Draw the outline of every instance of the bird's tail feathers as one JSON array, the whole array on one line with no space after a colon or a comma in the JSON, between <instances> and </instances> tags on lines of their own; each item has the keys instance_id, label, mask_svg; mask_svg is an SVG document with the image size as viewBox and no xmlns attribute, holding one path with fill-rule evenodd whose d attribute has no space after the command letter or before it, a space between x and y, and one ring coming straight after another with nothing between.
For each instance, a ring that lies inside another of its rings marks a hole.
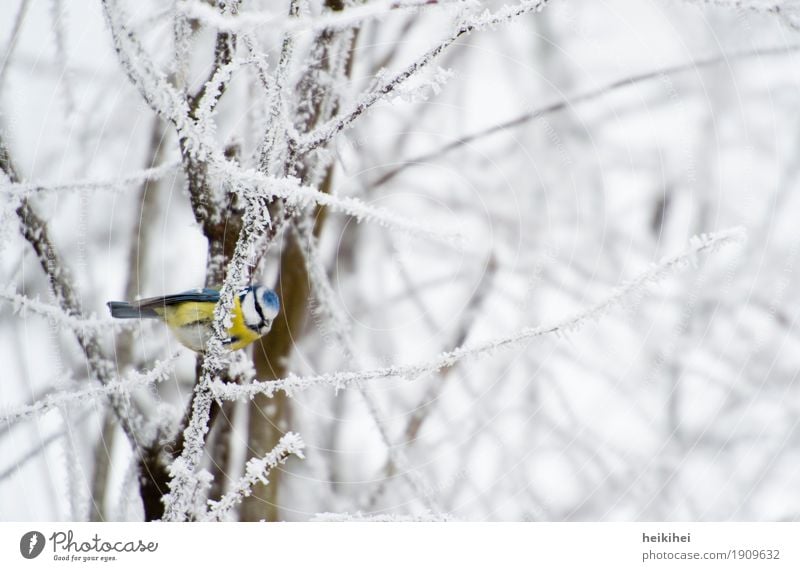
<instances>
[{"instance_id":1,"label":"bird's tail feathers","mask_svg":"<svg viewBox=\"0 0 800 571\"><path fill-rule=\"evenodd\" d=\"M153 309L147 308L144 309L126 302L108 302L107 304L110 310L112 317L119 318L158 318L159 316Z\"/></svg>"}]
</instances>

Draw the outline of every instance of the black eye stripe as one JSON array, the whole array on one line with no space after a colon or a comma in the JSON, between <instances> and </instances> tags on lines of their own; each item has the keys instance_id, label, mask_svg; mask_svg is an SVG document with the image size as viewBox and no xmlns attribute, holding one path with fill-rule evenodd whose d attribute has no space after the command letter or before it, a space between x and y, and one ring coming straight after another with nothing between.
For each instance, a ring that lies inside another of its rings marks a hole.
<instances>
[{"instance_id":1,"label":"black eye stripe","mask_svg":"<svg viewBox=\"0 0 800 571\"><path fill-rule=\"evenodd\" d=\"M265 323L266 321L263 311L254 293L254 304L257 312L260 318L260 324Z\"/></svg>"}]
</instances>

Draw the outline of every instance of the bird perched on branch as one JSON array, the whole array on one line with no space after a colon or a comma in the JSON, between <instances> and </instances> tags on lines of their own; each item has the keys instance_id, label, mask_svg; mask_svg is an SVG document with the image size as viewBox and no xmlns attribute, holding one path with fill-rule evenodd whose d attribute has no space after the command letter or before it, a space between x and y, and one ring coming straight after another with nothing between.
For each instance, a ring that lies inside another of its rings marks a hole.
<instances>
[{"instance_id":1,"label":"bird perched on branch","mask_svg":"<svg viewBox=\"0 0 800 571\"><path fill-rule=\"evenodd\" d=\"M191 290L173 295L150 298L132 302L119 302L113 301L107 303L113 317L120 318L157 318L165 322L183 345L194 351L203 352L213 333L214 309L220 297L218 290L207 288ZM263 286L250 286L242 289L234 297L234 305L232 311L232 325L227 329L228 338L222 341L229 350L238 350L255 341L270 331L274 319L279 312L280 306L277 294L272 290Z\"/></svg>"}]
</instances>

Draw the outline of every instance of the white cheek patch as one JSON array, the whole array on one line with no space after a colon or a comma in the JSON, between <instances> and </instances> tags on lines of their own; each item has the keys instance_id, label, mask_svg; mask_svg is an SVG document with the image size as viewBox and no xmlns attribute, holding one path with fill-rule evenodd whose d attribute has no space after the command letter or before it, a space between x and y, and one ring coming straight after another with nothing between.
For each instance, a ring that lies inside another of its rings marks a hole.
<instances>
[{"instance_id":1,"label":"white cheek patch","mask_svg":"<svg viewBox=\"0 0 800 571\"><path fill-rule=\"evenodd\" d=\"M262 310L266 320L272 320L278 315L278 310L271 306L266 306L262 305Z\"/></svg>"},{"instance_id":2,"label":"white cheek patch","mask_svg":"<svg viewBox=\"0 0 800 571\"><path fill-rule=\"evenodd\" d=\"M245 324L254 329L257 329L261 321L261 319L255 306L255 297L252 292L247 293L241 301L242 312Z\"/></svg>"}]
</instances>

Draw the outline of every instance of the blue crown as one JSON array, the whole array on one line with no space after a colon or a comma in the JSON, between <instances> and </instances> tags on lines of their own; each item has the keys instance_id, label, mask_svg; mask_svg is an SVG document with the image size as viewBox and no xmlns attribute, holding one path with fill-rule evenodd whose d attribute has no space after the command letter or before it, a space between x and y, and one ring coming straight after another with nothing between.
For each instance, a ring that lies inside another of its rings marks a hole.
<instances>
[{"instance_id":1,"label":"blue crown","mask_svg":"<svg viewBox=\"0 0 800 571\"><path fill-rule=\"evenodd\" d=\"M264 306L271 307L278 311L280 307L279 299L277 295L274 291L267 289L262 295L262 299Z\"/></svg>"}]
</instances>

